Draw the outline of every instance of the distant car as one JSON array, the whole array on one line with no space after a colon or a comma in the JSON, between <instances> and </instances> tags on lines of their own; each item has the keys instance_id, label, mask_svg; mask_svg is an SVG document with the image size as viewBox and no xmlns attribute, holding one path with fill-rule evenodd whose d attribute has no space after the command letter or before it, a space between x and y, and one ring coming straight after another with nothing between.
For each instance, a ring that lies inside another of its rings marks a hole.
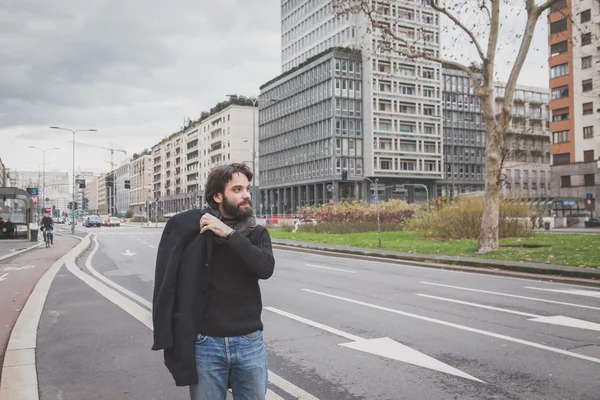
<instances>
[{"instance_id":1,"label":"distant car","mask_svg":"<svg viewBox=\"0 0 600 400\"><path fill-rule=\"evenodd\" d=\"M105 226L114 227L120 227L120 219L116 217L109 217L107 221L107 225Z\"/></svg>"},{"instance_id":2,"label":"distant car","mask_svg":"<svg viewBox=\"0 0 600 400\"><path fill-rule=\"evenodd\" d=\"M86 227L101 227L102 225L102 221L99 217L95 216L90 216L86 218L84 225Z\"/></svg>"}]
</instances>

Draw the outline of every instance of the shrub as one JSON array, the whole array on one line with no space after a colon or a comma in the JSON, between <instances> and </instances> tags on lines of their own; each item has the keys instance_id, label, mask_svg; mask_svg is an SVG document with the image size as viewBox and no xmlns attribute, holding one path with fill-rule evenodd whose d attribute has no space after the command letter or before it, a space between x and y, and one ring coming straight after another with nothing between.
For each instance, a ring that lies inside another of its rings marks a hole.
<instances>
[{"instance_id":1,"label":"shrub","mask_svg":"<svg viewBox=\"0 0 600 400\"><path fill-rule=\"evenodd\" d=\"M326 222L314 224L304 224L299 226L298 231L303 232L321 233L330 234L344 234L368 232L377 232L377 222L368 222L364 221L362 222ZM382 232L398 231L402 230L402 225L397 223L392 223L386 222L381 224L380 228Z\"/></svg>"},{"instance_id":2,"label":"shrub","mask_svg":"<svg viewBox=\"0 0 600 400\"><path fill-rule=\"evenodd\" d=\"M294 226L293 224L281 224L280 227L283 232L293 232L295 227Z\"/></svg>"},{"instance_id":3,"label":"shrub","mask_svg":"<svg viewBox=\"0 0 600 400\"><path fill-rule=\"evenodd\" d=\"M426 237L446 240L475 239L479 237L483 211L483 197L472 197L468 198L460 198L448 204L444 204L428 213L424 211L417 213L406 225L405 229L416 231ZM500 205L499 234L500 238L513 237L527 237L532 235L536 224L532 224L539 214L536 208L519 200L502 198Z\"/></svg>"},{"instance_id":4,"label":"shrub","mask_svg":"<svg viewBox=\"0 0 600 400\"><path fill-rule=\"evenodd\" d=\"M376 223L376 204L368 204L362 201L358 201L350 203L344 202L337 204L328 204L316 206L304 207L299 209L300 219L316 219L319 223L338 222L352 223L363 222L372 222ZM380 217L381 223L395 223L401 225L410 219L419 208L417 205L410 205L403 201L399 200L390 200L379 205Z\"/></svg>"},{"instance_id":5,"label":"shrub","mask_svg":"<svg viewBox=\"0 0 600 400\"><path fill-rule=\"evenodd\" d=\"M125 215L125 218L130 219L134 216L133 212L132 210L128 210Z\"/></svg>"}]
</instances>

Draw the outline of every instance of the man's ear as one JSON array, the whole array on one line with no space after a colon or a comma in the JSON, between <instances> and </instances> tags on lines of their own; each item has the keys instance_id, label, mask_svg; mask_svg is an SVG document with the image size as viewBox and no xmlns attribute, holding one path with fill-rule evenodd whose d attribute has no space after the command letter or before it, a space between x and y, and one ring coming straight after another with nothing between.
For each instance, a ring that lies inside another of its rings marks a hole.
<instances>
[{"instance_id":1,"label":"man's ear","mask_svg":"<svg viewBox=\"0 0 600 400\"><path fill-rule=\"evenodd\" d=\"M213 196L213 199L217 204L221 204L223 201L223 194L221 193L217 193Z\"/></svg>"}]
</instances>

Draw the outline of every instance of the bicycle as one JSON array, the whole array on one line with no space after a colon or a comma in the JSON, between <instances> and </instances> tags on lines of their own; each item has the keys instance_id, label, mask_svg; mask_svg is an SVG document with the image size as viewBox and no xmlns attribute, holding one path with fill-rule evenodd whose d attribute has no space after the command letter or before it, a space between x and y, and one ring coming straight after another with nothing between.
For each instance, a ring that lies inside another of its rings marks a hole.
<instances>
[{"instance_id":1,"label":"bicycle","mask_svg":"<svg viewBox=\"0 0 600 400\"><path fill-rule=\"evenodd\" d=\"M53 233L52 229L46 229L45 227L43 231L44 235L44 239L46 247L48 249L53 242Z\"/></svg>"}]
</instances>

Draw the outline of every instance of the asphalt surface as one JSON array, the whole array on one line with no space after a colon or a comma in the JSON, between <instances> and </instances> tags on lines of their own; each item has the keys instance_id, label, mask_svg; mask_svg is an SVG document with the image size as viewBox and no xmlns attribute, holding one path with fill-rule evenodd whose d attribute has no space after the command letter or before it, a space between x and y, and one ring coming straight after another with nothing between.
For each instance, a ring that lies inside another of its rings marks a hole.
<instances>
[{"instance_id":1,"label":"asphalt surface","mask_svg":"<svg viewBox=\"0 0 600 400\"><path fill-rule=\"evenodd\" d=\"M276 250L276 271L272 278L261 283L264 307L263 318L270 371L319 399L600 399L600 292L583 287L529 280L423 268L287 251ZM186 398L187 391L175 387L158 354L150 351L151 333L149 329L63 269L55 280L42 317L38 342L38 371L42 399L66 398L123 399ZM96 233L98 242L77 264L89 274L86 263L104 278L130 291L129 297L145 308L151 300L155 257L162 229L122 227L87 229ZM281 398L290 398L276 380L269 388ZM555 317L542 323L542 317Z\"/></svg>"}]
</instances>

